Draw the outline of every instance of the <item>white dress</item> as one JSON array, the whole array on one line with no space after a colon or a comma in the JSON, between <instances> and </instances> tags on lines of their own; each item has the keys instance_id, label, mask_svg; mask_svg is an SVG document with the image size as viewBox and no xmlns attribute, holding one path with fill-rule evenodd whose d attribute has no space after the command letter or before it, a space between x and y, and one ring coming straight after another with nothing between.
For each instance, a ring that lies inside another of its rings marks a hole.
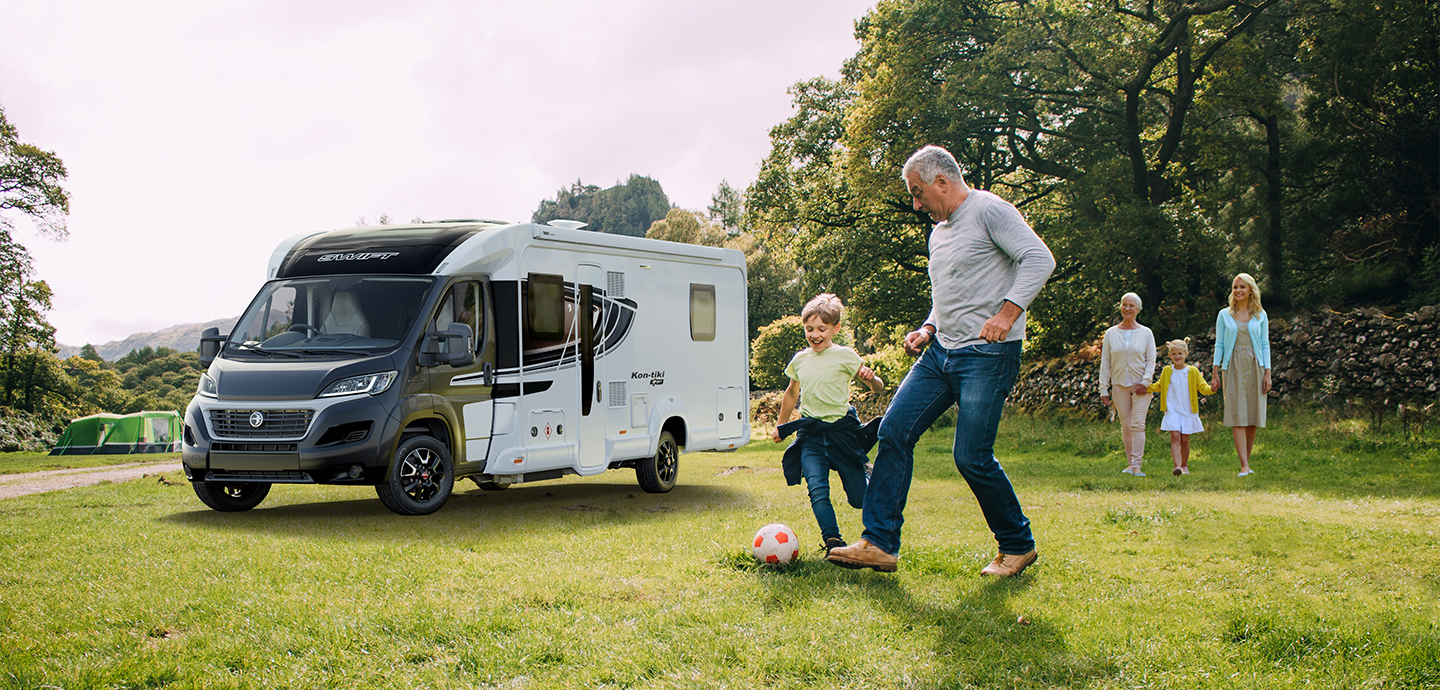
<instances>
[{"instance_id":1,"label":"white dress","mask_svg":"<svg viewBox=\"0 0 1440 690\"><path fill-rule=\"evenodd\" d=\"M1199 415L1192 411L1189 387L1189 365L1184 370L1172 371L1165 400L1166 409L1160 427L1161 431L1176 431L1188 435L1204 431L1203 424Z\"/></svg>"}]
</instances>

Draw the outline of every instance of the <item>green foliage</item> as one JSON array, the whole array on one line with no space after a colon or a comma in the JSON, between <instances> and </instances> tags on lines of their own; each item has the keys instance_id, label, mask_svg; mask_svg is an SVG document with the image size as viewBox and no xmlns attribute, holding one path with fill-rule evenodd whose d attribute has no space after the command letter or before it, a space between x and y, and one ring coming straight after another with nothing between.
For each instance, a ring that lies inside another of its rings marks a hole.
<instances>
[{"instance_id":1,"label":"green foliage","mask_svg":"<svg viewBox=\"0 0 1440 690\"><path fill-rule=\"evenodd\" d=\"M750 375L755 387L761 389L776 389L788 387L789 380L783 372L795 354L807 345L802 323L797 313L781 318L761 328L751 347Z\"/></svg>"},{"instance_id":2,"label":"green foliage","mask_svg":"<svg viewBox=\"0 0 1440 690\"><path fill-rule=\"evenodd\" d=\"M0 453L27 452L31 453L48 452L63 431L65 426L53 420L40 417L18 409L0 407Z\"/></svg>"},{"instance_id":3,"label":"green foliage","mask_svg":"<svg viewBox=\"0 0 1440 690\"><path fill-rule=\"evenodd\" d=\"M632 174L625 183L605 189L592 185L584 185L578 180L569 188L560 188L554 200L544 200L532 216L532 222L545 223L554 219L567 219L585 222L589 231L643 237L654 222L665 217L671 205L659 182L648 177Z\"/></svg>"},{"instance_id":4,"label":"green foliage","mask_svg":"<svg viewBox=\"0 0 1440 690\"><path fill-rule=\"evenodd\" d=\"M1417 306L1433 299L1433 248L1440 244L1440 186L1433 184L1440 162L1440 58L1432 3L1419 0L1313 2L1270 0L1249 4L1026 3L1009 0L898 0L877 4L855 28L860 47L837 81L814 78L791 87L795 115L771 130L772 151L745 197L748 222L802 270L801 294L829 289L855 307L858 327L870 333L918 323L929 309L926 263L929 220L915 212L897 174L905 158L923 143L941 144L956 154L971 186L994 191L1017 205L1056 254L1058 269L1032 308L1033 351L1053 356L1091 339L1114 315L1113 303L1127 290L1139 293L1158 339L1201 330L1223 304L1230 276L1242 270L1260 277L1268 305L1278 309L1362 298Z\"/></svg>"},{"instance_id":5,"label":"green foliage","mask_svg":"<svg viewBox=\"0 0 1440 690\"><path fill-rule=\"evenodd\" d=\"M705 221L692 212L677 208L673 208L668 211L663 219L655 221L648 229L645 236L651 239L715 247L724 246L730 237L722 226Z\"/></svg>"},{"instance_id":6,"label":"green foliage","mask_svg":"<svg viewBox=\"0 0 1440 690\"><path fill-rule=\"evenodd\" d=\"M69 211L69 194L60 184L68 176L64 164L56 154L19 141L17 129L7 121L3 107L0 107L0 212L15 210L30 218L42 233L62 239L67 233L65 219ZM7 231L3 237L4 245L10 242L8 231L12 226L12 221L6 213L0 213L0 229Z\"/></svg>"},{"instance_id":7,"label":"green foliage","mask_svg":"<svg viewBox=\"0 0 1440 690\"><path fill-rule=\"evenodd\" d=\"M894 391L901 383L917 359L906 354L903 347L903 339L908 330L903 327L896 327L882 337L871 338L875 347L874 352L862 356L862 361L879 375L889 390ZM858 386L863 388L864 384L857 380L851 387Z\"/></svg>"}]
</instances>

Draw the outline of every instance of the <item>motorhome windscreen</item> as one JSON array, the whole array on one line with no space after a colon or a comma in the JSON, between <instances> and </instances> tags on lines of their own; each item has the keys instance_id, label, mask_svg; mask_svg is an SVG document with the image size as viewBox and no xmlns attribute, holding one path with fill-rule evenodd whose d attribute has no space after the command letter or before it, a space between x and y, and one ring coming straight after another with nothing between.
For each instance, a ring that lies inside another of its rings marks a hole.
<instances>
[{"instance_id":1,"label":"motorhome windscreen","mask_svg":"<svg viewBox=\"0 0 1440 690\"><path fill-rule=\"evenodd\" d=\"M226 352L235 354L254 353L262 356L279 352L294 355L326 355L349 349L369 353L393 349L410 333L436 283L435 279L426 277L366 276L346 275L299 278L267 282L232 333L226 345Z\"/></svg>"}]
</instances>

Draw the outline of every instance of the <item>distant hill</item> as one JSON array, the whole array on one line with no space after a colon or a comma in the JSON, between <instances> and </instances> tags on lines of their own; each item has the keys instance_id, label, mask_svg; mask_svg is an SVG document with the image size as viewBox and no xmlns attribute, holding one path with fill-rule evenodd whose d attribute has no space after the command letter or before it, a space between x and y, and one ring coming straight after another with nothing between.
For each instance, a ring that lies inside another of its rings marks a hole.
<instances>
[{"instance_id":1,"label":"distant hill","mask_svg":"<svg viewBox=\"0 0 1440 690\"><path fill-rule=\"evenodd\" d=\"M200 336L205 329L213 327L220 329L221 333L228 333L239 319L239 315L235 317L224 318L203 323L181 324L168 327L159 331L133 334L120 341L112 341L96 346L97 351L104 360L113 361L127 354L133 350L149 346L153 348L166 347L182 352L197 350ZM79 354L82 346L61 345L59 357L63 359Z\"/></svg>"}]
</instances>

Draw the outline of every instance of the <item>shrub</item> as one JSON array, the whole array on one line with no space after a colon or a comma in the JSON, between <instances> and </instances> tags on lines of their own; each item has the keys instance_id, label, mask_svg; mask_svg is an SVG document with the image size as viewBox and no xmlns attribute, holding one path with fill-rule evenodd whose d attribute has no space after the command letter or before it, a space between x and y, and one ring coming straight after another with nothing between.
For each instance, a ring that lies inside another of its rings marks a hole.
<instances>
[{"instance_id":1,"label":"shrub","mask_svg":"<svg viewBox=\"0 0 1440 690\"><path fill-rule=\"evenodd\" d=\"M785 388L788 384L788 380L784 373L784 369L796 352L805 347L806 341L802 324L798 315L790 315L777 320L761 328L758 335L752 343L751 376L755 388L764 389Z\"/></svg>"}]
</instances>

